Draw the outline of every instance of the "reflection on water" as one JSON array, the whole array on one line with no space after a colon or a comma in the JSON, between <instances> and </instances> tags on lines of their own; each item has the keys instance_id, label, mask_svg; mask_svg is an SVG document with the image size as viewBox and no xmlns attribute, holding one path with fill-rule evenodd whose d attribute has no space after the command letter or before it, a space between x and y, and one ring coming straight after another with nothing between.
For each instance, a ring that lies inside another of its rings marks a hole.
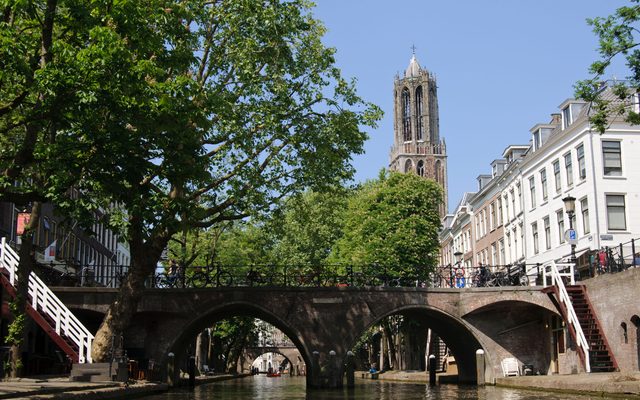
<instances>
[{"instance_id":1,"label":"reflection on water","mask_svg":"<svg viewBox=\"0 0 640 400\"><path fill-rule=\"evenodd\" d=\"M557 400L570 400L603 399L603 397L593 397L577 395L557 394L501 388L489 386L485 387L449 385L442 385L431 388L425 384L377 381L356 381L355 389L312 391L306 392L305 378L301 377L291 377L269 378L262 375L198 386L194 391L175 391L160 395L145 397L146 400L229 400L247 399L270 400L353 400L376 399L384 400L469 399L492 400L532 400L536 399Z\"/></svg>"}]
</instances>

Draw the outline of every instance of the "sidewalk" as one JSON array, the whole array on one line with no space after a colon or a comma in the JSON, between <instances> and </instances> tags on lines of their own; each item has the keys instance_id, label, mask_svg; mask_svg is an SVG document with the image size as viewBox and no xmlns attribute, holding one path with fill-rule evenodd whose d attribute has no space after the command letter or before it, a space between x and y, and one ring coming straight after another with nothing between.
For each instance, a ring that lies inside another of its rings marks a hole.
<instances>
[{"instance_id":1,"label":"sidewalk","mask_svg":"<svg viewBox=\"0 0 640 400\"><path fill-rule=\"evenodd\" d=\"M67 400L128 399L167 391L169 389L167 384L155 382L140 381L127 385L117 382L75 382L69 381L68 377L46 377L41 379L31 378L23 378L0 381L0 399L44 399ZM203 375L196 378L195 384L199 385L217 381L239 378L250 375L248 373L238 375ZM187 385L187 381L184 377L182 384Z\"/></svg>"},{"instance_id":2,"label":"sidewalk","mask_svg":"<svg viewBox=\"0 0 640 400\"><path fill-rule=\"evenodd\" d=\"M599 373L568 375L549 375L529 376L501 377L496 379L496 386L551 392L559 392L598 395L596 396L610 395L633 399L640 399L640 371L628 373L613 372L609 373ZM424 371L388 371L378 376L379 380L415 382L428 383L428 373ZM453 375L437 373L440 384L450 380ZM363 370L355 376L360 377ZM367 379L370 374L366 373Z\"/></svg>"},{"instance_id":3,"label":"sidewalk","mask_svg":"<svg viewBox=\"0 0 640 400\"><path fill-rule=\"evenodd\" d=\"M569 393L578 393L604 395L611 395L622 396L626 398L636 398L640 399L640 372L625 373L616 372L606 373L593 373L587 374L565 375L529 376L508 377L496 379L496 385L505 387L522 388L547 391L557 391Z\"/></svg>"},{"instance_id":4,"label":"sidewalk","mask_svg":"<svg viewBox=\"0 0 640 400\"><path fill-rule=\"evenodd\" d=\"M7 380L0 382L0 399L115 399L125 399L137 396L167 391L167 384L140 382L128 386L120 383L112 382L70 382L66 376L58 378L45 378L41 379L25 378Z\"/></svg>"}]
</instances>

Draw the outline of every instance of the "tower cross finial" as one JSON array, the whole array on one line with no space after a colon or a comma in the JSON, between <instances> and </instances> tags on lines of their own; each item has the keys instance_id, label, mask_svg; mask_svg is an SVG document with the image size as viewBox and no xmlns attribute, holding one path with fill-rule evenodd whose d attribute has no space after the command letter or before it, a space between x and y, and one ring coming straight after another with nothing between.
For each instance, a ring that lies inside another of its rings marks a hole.
<instances>
[{"instance_id":1,"label":"tower cross finial","mask_svg":"<svg viewBox=\"0 0 640 400\"><path fill-rule=\"evenodd\" d=\"M413 44L410 48L412 49L413 55L415 55L416 46Z\"/></svg>"}]
</instances>

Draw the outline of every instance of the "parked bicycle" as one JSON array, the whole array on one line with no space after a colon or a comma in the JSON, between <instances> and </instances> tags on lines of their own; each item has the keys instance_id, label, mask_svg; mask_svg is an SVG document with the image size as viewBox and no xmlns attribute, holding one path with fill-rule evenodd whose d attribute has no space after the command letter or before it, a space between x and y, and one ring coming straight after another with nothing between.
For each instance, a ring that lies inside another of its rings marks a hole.
<instances>
[{"instance_id":1,"label":"parked bicycle","mask_svg":"<svg viewBox=\"0 0 640 400\"><path fill-rule=\"evenodd\" d=\"M189 287L199 288L210 287L231 286L233 283L233 276L227 271L223 270L220 264L217 263L213 265L207 265L204 269L198 268L187 280Z\"/></svg>"}]
</instances>

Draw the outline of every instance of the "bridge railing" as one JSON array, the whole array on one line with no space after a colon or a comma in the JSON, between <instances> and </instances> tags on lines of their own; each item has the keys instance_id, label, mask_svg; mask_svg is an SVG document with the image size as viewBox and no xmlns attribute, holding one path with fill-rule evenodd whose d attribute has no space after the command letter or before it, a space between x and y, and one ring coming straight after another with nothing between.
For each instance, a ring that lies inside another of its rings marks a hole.
<instances>
[{"instance_id":1,"label":"bridge railing","mask_svg":"<svg viewBox=\"0 0 640 400\"><path fill-rule=\"evenodd\" d=\"M73 342L78 347L78 358L80 363L92 363L91 351L91 347L94 337L89 331L72 313L33 271L29 276L28 286L29 304L36 310L41 312L53 322L53 327L57 335L65 337ZM0 267L6 271L8 280L15 289L18 280L18 274L19 256L8 244L3 237L0 244Z\"/></svg>"},{"instance_id":2,"label":"bridge railing","mask_svg":"<svg viewBox=\"0 0 640 400\"><path fill-rule=\"evenodd\" d=\"M566 315L567 323L572 326L576 336L576 341L583 354L585 363L585 368L586 372L590 372L589 350L589 346L571 301L571 298L566 290L565 281L571 285L575 285L574 263L561 263L557 264L553 261L543 266L543 278L545 287L550 286L554 286L557 292L559 301L566 311Z\"/></svg>"},{"instance_id":3,"label":"bridge railing","mask_svg":"<svg viewBox=\"0 0 640 400\"><path fill-rule=\"evenodd\" d=\"M538 285L542 284L542 269L540 264L523 264L493 265L480 265L472 267L465 267L458 264L437 267L431 274L430 285L434 287L466 288L483 287L528 286Z\"/></svg>"},{"instance_id":4,"label":"bridge railing","mask_svg":"<svg viewBox=\"0 0 640 400\"><path fill-rule=\"evenodd\" d=\"M440 266L436 267L412 266L401 268L386 268L377 264L356 266L336 264L326 264L317 266L301 265L225 265L217 264L203 267L191 266L184 268L177 267L169 268L148 278L146 286L156 288L196 288L219 287L385 287L408 287L457 288L511 286L527 286L541 284L541 265L525 265L481 266L465 269L457 268L453 266Z\"/></svg>"}]
</instances>

